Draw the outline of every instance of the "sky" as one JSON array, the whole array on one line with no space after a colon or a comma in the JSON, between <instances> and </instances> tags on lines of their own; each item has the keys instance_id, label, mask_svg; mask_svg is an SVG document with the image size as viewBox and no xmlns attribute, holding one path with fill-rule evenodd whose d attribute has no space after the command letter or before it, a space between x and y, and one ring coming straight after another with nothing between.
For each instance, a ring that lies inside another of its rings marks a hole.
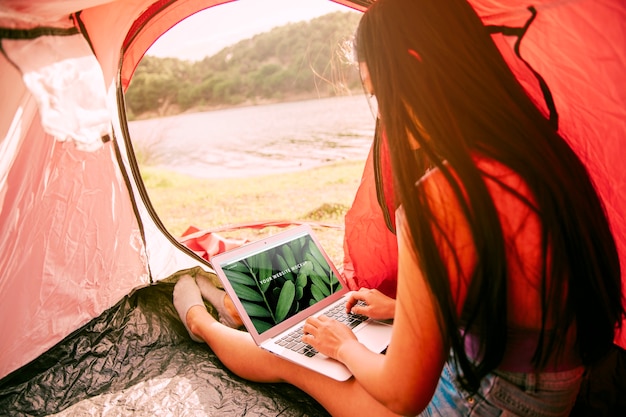
<instances>
[{"instance_id":1,"label":"sky","mask_svg":"<svg viewBox=\"0 0 626 417\"><path fill-rule=\"evenodd\" d=\"M351 11L351 9L328 0L237 0L232 2L213 7L189 17L165 33L149 50L146 54L159 57L173 57L186 60L200 60L207 56L211 56L225 47L276 27L289 23L309 20L319 16L338 11Z\"/></svg>"}]
</instances>

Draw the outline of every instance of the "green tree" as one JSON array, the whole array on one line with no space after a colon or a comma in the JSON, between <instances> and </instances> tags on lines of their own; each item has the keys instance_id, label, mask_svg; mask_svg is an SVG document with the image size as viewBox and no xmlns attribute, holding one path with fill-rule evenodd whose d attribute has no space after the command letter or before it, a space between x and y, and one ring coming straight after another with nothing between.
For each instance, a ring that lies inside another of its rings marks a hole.
<instances>
[{"instance_id":1,"label":"green tree","mask_svg":"<svg viewBox=\"0 0 626 417\"><path fill-rule=\"evenodd\" d=\"M196 108L202 109L214 106L235 105L248 101L254 102L258 99L280 100L309 95L313 97L339 95L354 91L361 92L360 80L356 66L349 61L346 52L361 13L353 12L336 12L304 22L291 23L241 41L220 51L214 55L195 62L147 56L142 59L131 81L126 97L129 116L144 117L148 115L160 116Z\"/></svg>"}]
</instances>

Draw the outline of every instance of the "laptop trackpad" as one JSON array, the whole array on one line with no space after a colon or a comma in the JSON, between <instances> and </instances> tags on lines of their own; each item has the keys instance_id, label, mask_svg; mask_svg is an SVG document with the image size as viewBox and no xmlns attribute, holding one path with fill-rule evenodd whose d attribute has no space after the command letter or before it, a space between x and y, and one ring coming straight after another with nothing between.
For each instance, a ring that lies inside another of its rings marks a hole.
<instances>
[{"instance_id":1,"label":"laptop trackpad","mask_svg":"<svg viewBox=\"0 0 626 417\"><path fill-rule=\"evenodd\" d=\"M379 353L387 348L392 330L392 326L375 321L368 321L366 326L359 326L353 330L355 330L355 334L358 340L369 349L375 352Z\"/></svg>"}]
</instances>

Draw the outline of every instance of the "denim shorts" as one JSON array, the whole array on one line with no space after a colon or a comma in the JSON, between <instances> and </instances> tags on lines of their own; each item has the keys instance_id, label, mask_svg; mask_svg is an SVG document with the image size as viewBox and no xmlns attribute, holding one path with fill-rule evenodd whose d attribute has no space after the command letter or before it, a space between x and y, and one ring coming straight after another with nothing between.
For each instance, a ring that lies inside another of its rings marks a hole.
<instances>
[{"instance_id":1,"label":"denim shorts","mask_svg":"<svg viewBox=\"0 0 626 417\"><path fill-rule=\"evenodd\" d=\"M499 416L504 417L521 416L544 417L568 416L575 402L580 386L584 370L582 366L562 372L536 373L525 373L503 372L497 370L482 379L478 392L471 395L461 387L458 381L455 367L448 361L445 365L435 393L428 406L420 415L421 417L430 416L466 416L485 417Z\"/></svg>"}]
</instances>

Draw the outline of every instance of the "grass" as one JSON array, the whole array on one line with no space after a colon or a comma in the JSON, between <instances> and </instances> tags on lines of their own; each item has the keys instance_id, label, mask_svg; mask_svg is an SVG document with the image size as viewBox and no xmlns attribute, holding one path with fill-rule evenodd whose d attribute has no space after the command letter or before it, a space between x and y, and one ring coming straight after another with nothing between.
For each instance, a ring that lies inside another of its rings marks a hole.
<instances>
[{"instance_id":1,"label":"grass","mask_svg":"<svg viewBox=\"0 0 626 417\"><path fill-rule=\"evenodd\" d=\"M246 178L216 179L201 179L149 166L141 167L142 176L152 203L162 221L173 236L181 236L191 225L201 229L211 229L229 225L265 221L289 221L331 224L340 228L317 227L313 224L316 233L335 265L342 266L343 259L344 216L351 205L360 181L365 161L343 161L311 169L293 172ZM262 229L246 229L218 233L224 237L250 240L276 232L279 228L267 227Z\"/></svg>"}]
</instances>

